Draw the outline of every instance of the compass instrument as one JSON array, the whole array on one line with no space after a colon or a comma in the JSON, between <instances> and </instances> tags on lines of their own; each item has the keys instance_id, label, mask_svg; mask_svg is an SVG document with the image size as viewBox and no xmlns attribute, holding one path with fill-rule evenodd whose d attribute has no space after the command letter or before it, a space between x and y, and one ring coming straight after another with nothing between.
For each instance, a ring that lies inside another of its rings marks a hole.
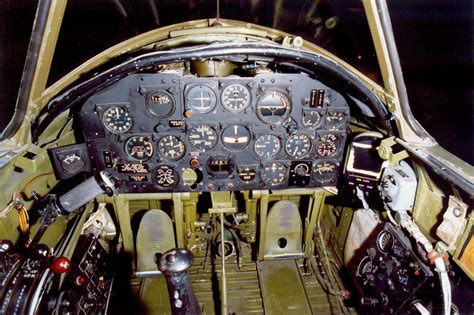
<instances>
[{"instance_id":1,"label":"compass instrument","mask_svg":"<svg viewBox=\"0 0 474 315\"><path fill-rule=\"evenodd\" d=\"M248 88L242 84L234 83L226 86L222 92L221 96L221 100L223 107L232 112L240 112L247 108L250 104L251 100L250 92Z\"/></svg>"},{"instance_id":2,"label":"compass instrument","mask_svg":"<svg viewBox=\"0 0 474 315\"><path fill-rule=\"evenodd\" d=\"M254 151L258 157L266 159L270 159L275 157L280 151L281 147L281 142L279 138L275 135L271 134L263 135L258 137L255 141L254 146Z\"/></svg>"},{"instance_id":3,"label":"compass instrument","mask_svg":"<svg viewBox=\"0 0 474 315\"><path fill-rule=\"evenodd\" d=\"M311 139L305 134L295 134L290 136L287 140L285 146L285 151L290 157L299 159L303 158L307 156L311 150Z\"/></svg>"},{"instance_id":4,"label":"compass instrument","mask_svg":"<svg viewBox=\"0 0 474 315\"><path fill-rule=\"evenodd\" d=\"M177 160L183 157L185 153L185 146L184 142L177 137L173 135L167 135L160 139L158 143L158 147L160 154L166 158L173 160Z\"/></svg>"},{"instance_id":5,"label":"compass instrument","mask_svg":"<svg viewBox=\"0 0 474 315\"><path fill-rule=\"evenodd\" d=\"M226 127L222 133L222 140L224 147L230 150L235 151L240 151L246 148L249 143L251 136L250 131L245 127L241 125L233 125Z\"/></svg>"},{"instance_id":6,"label":"compass instrument","mask_svg":"<svg viewBox=\"0 0 474 315\"><path fill-rule=\"evenodd\" d=\"M109 131L113 133L124 133L130 130L133 122L131 115L125 107L117 106L112 106L107 108L104 112L102 116L102 122L105 128Z\"/></svg>"},{"instance_id":7,"label":"compass instrument","mask_svg":"<svg viewBox=\"0 0 474 315\"><path fill-rule=\"evenodd\" d=\"M142 162L147 160L151 158L153 154L153 146L148 137L142 136L133 136L126 141L125 146L125 152L127 156L131 159L135 161Z\"/></svg>"},{"instance_id":8,"label":"compass instrument","mask_svg":"<svg viewBox=\"0 0 474 315\"><path fill-rule=\"evenodd\" d=\"M186 104L193 112L201 114L205 114L211 112L214 108L216 104L217 100L216 95L213 89L206 85L196 85L191 88L187 93L186 98Z\"/></svg>"},{"instance_id":9,"label":"compass instrument","mask_svg":"<svg viewBox=\"0 0 474 315\"><path fill-rule=\"evenodd\" d=\"M198 151L205 152L211 149L216 145L217 141L217 135L215 130L208 125L202 124L194 127L189 130L188 135L188 139L192 147Z\"/></svg>"}]
</instances>

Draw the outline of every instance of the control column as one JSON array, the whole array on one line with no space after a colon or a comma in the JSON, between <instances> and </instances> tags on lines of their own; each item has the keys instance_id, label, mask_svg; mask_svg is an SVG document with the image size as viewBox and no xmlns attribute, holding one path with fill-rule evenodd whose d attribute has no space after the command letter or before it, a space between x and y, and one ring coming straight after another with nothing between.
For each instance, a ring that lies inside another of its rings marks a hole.
<instances>
[{"instance_id":1,"label":"control column","mask_svg":"<svg viewBox=\"0 0 474 315\"><path fill-rule=\"evenodd\" d=\"M158 265L158 269L162 272L166 279L171 305L172 312L174 315L193 314L201 314L201 310L192 289L188 273L188 270L193 261L193 256L191 252L186 249L179 248L170 250L164 253L159 260Z\"/></svg>"}]
</instances>

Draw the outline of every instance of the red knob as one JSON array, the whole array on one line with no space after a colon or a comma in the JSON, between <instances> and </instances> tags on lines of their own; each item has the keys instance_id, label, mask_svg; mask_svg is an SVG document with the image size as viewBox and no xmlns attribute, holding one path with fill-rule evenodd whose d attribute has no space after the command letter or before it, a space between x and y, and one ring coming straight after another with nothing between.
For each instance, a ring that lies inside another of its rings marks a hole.
<instances>
[{"instance_id":1,"label":"red knob","mask_svg":"<svg viewBox=\"0 0 474 315\"><path fill-rule=\"evenodd\" d=\"M58 257L52 262L51 267L52 271L55 273L59 274L67 272L70 268L71 264L71 262L68 258L64 257Z\"/></svg>"}]
</instances>

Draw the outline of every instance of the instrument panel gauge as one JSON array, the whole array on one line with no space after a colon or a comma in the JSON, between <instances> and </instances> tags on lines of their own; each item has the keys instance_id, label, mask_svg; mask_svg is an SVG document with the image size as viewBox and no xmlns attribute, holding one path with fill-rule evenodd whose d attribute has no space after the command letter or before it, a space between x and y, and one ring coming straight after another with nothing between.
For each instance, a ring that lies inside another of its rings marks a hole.
<instances>
[{"instance_id":1,"label":"instrument panel gauge","mask_svg":"<svg viewBox=\"0 0 474 315\"><path fill-rule=\"evenodd\" d=\"M107 108L104 112L102 116L102 122L105 128L109 131L113 133L124 133L130 130L132 125L133 121L132 117L128 110L124 107L118 106L112 106Z\"/></svg>"},{"instance_id":2,"label":"instrument panel gauge","mask_svg":"<svg viewBox=\"0 0 474 315\"><path fill-rule=\"evenodd\" d=\"M184 142L177 137L173 135L167 135L160 139L158 143L158 148L161 155L169 159L173 160L177 160L183 157L185 153L185 146Z\"/></svg>"},{"instance_id":3,"label":"instrument panel gauge","mask_svg":"<svg viewBox=\"0 0 474 315\"><path fill-rule=\"evenodd\" d=\"M303 110L302 122L303 126L307 128L308 129L313 130L317 128L321 121L321 115L318 111L314 110L305 110L304 112Z\"/></svg>"},{"instance_id":4,"label":"instrument panel gauge","mask_svg":"<svg viewBox=\"0 0 474 315\"><path fill-rule=\"evenodd\" d=\"M322 161L324 162L320 162L316 163L313 169L315 176L314 178L319 182L322 183L327 183L332 181L335 177L337 173L337 166L334 162L328 161Z\"/></svg>"},{"instance_id":5,"label":"instrument panel gauge","mask_svg":"<svg viewBox=\"0 0 474 315\"><path fill-rule=\"evenodd\" d=\"M343 126L345 121L346 113L342 111L336 111L332 110L327 112L326 119L327 125L332 129L337 129Z\"/></svg>"},{"instance_id":6,"label":"instrument panel gauge","mask_svg":"<svg viewBox=\"0 0 474 315\"><path fill-rule=\"evenodd\" d=\"M84 169L86 163L84 159L81 154L75 153L71 153L69 154L65 154L67 155L61 157L60 161L64 172L67 173L74 173Z\"/></svg>"},{"instance_id":7,"label":"instrument panel gauge","mask_svg":"<svg viewBox=\"0 0 474 315\"><path fill-rule=\"evenodd\" d=\"M251 99L250 92L248 88L241 84L235 83L236 84L231 84L225 87L222 92L221 96L221 100L223 107L232 112L240 112L246 109L250 105Z\"/></svg>"},{"instance_id":8,"label":"instrument panel gauge","mask_svg":"<svg viewBox=\"0 0 474 315\"><path fill-rule=\"evenodd\" d=\"M188 139L192 147L198 151L205 152L211 149L216 145L217 141L217 136L216 132L213 128L208 125L200 124L190 129L188 133Z\"/></svg>"},{"instance_id":9,"label":"instrument panel gauge","mask_svg":"<svg viewBox=\"0 0 474 315\"><path fill-rule=\"evenodd\" d=\"M155 91L148 96L147 103L147 107L149 112L154 116L160 118L164 118L168 117L172 115L175 109L175 103L174 99L168 92L164 91Z\"/></svg>"},{"instance_id":10,"label":"instrument panel gauge","mask_svg":"<svg viewBox=\"0 0 474 315\"><path fill-rule=\"evenodd\" d=\"M288 95L280 91L276 90L267 90L258 98L256 106L256 112L259 119L265 123L273 125L278 125L285 121L290 113L291 109L291 103L290 99Z\"/></svg>"},{"instance_id":11,"label":"instrument panel gauge","mask_svg":"<svg viewBox=\"0 0 474 315\"><path fill-rule=\"evenodd\" d=\"M208 86L204 85L196 85L189 89L186 95L186 102L187 106L195 112L201 114L209 113L213 110L216 104L217 100L216 94L213 89Z\"/></svg>"},{"instance_id":12,"label":"instrument panel gauge","mask_svg":"<svg viewBox=\"0 0 474 315\"><path fill-rule=\"evenodd\" d=\"M281 147L281 141L276 135L268 134L266 135L262 135L258 137L255 141L254 146L254 151L258 157L268 159L274 158L280 151Z\"/></svg>"},{"instance_id":13,"label":"instrument panel gauge","mask_svg":"<svg viewBox=\"0 0 474 315\"><path fill-rule=\"evenodd\" d=\"M223 130L222 135L222 141L224 146L228 149L234 151L240 151L246 148L250 141L251 134L249 130L245 127L241 125L230 125Z\"/></svg>"},{"instance_id":14,"label":"instrument panel gauge","mask_svg":"<svg viewBox=\"0 0 474 315\"><path fill-rule=\"evenodd\" d=\"M282 184L285 180L287 176L287 168L284 164L277 162L270 162L272 163L268 163L264 164L262 168L260 173L261 179L266 185L275 186Z\"/></svg>"},{"instance_id":15,"label":"instrument panel gauge","mask_svg":"<svg viewBox=\"0 0 474 315\"><path fill-rule=\"evenodd\" d=\"M252 166L239 166L237 167L238 171L238 175L241 181L242 180L244 182L248 182L253 181L257 174L254 167Z\"/></svg>"},{"instance_id":16,"label":"instrument panel gauge","mask_svg":"<svg viewBox=\"0 0 474 315\"><path fill-rule=\"evenodd\" d=\"M126 141L125 146L125 152L127 156L131 159L135 161L142 162L147 160L151 158L153 154L153 145L147 137L143 136L133 136Z\"/></svg>"},{"instance_id":17,"label":"instrument panel gauge","mask_svg":"<svg viewBox=\"0 0 474 315\"><path fill-rule=\"evenodd\" d=\"M305 134L298 133L290 136L287 140L285 146L285 150L289 156L293 158L300 159L306 157L310 153L311 149L311 139Z\"/></svg>"},{"instance_id":18,"label":"instrument panel gauge","mask_svg":"<svg viewBox=\"0 0 474 315\"><path fill-rule=\"evenodd\" d=\"M166 188L174 186L176 182L176 177L174 169L172 167L165 165L161 165L156 168L155 182L160 186Z\"/></svg>"},{"instance_id":19,"label":"instrument panel gauge","mask_svg":"<svg viewBox=\"0 0 474 315\"><path fill-rule=\"evenodd\" d=\"M393 247L394 243L394 238L392 234L387 231L383 231L379 233L376 243L380 251L386 253L390 251Z\"/></svg>"},{"instance_id":20,"label":"instrument panel gauge","mask_svg":"<svg viewBox=\"0 0 474 315\"><path fill-rule=\"evenodd\" d=\"M322 157L335 156L338 150L338 142L339 140L337 136L333 134L325 134L327 135L320 136L319 139L320 141L317 146L316 149L317 154Z\"/></svg>"}]
</instances>

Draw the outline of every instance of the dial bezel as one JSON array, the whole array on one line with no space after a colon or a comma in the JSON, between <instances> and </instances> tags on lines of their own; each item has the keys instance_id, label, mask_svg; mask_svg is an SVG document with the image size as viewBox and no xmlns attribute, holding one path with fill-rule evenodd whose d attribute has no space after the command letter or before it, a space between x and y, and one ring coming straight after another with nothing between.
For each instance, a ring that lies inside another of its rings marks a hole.
<instances>
[{"instance_id":1,"label":"dial bezel","mask_svg":"<svg viewBox=\"0 0 474 315\"><path fill-rule=\"evenodd\" d=\"M221 103L224 108L229 111L235 113L239 113L243 111L247 108L248 108L251 103L252 98L250 89L245 86L244 84L238 83L232 83L226 86L225 86L221 93ZM236 109L229 106L226 102L226 92L232 88L234 87L239 87L243 88L245 95L246 93L247 99L243 101L245 102L244 105Z\"/></svg>"},{"instance_id":2,"label":"dial bezel","mask_svg":"<svg viewBox=\"0 0 474 315\"><path fill-rule=\"evenodd\" d=\"M135 135L129 138L128 138L124 145L124 150L127 157L136 162L143 162L147 161L151 158L152 158L154 151L154 147L152 141L147 136L139 135ZM150 146L151 150L147 153L148 157L143 159L139 159L132 156L132 154L129 149L128 146L133 140L137 139L141 140L139 139L142 138L144 139L140 141L146 142Z\"/></svg>"},{"instance_id":3,"label":"dial bezel","mask_svg":"<svg viewBox=\"0 0 474 315\"><path fill-rule=\"evenodd\" d=\"M259 134L261 135L257 135L254 141L253 147L253 151L255 155L256 155L258 159L264 159L262 160L268 159L272 159L276 157L281 152L282 146L282 141L279 136L278 136L274 134ZM276 152L270 156L263 156L258 153L258 148L256 147L258 144L259 139L263 138L266 137L272 137L272 138L277 140L277 142L273 142L274 144L277 143L277 147L278 147Z\"/></svg>"},{"instance_id":4,"label":"dial bezel","mask_svg":"<svg viewBox=\"0 0 474 315\"><path fill-rule=\"evenodd\" d=\"M160 138L160 139L157 144L158 150L161 156L169 160L173 160L174 161L183 158L186 152L186 146L183 140L181 140L178 136L170 134L169 134ZM172 137L182 144L183 149L180 154L179 156L173 157L168 155L168 152L170 151L164 152L163 151L160 145L160 144L164 139Z\"/></svg>"},{"instance_id":5,"label":"dial bezel","mask_svg":"<svg viewBox=\"0 0 474 315\"><path fill-rule=\"evenodd\" d=\"M110 106L105 109L102 114L101 119L102 125L110 132L116 134L121 134L126 133L131 130L134 122L132 114L130 112L126 106L122 106L114 105L115 106ZM130 124L128 125L127 129L121 130L116 130L106 123L106 117L109 112L113 110L111 109L119 109L124 111L125 115L129 117Z\"/></svg>"}]
</instances>

